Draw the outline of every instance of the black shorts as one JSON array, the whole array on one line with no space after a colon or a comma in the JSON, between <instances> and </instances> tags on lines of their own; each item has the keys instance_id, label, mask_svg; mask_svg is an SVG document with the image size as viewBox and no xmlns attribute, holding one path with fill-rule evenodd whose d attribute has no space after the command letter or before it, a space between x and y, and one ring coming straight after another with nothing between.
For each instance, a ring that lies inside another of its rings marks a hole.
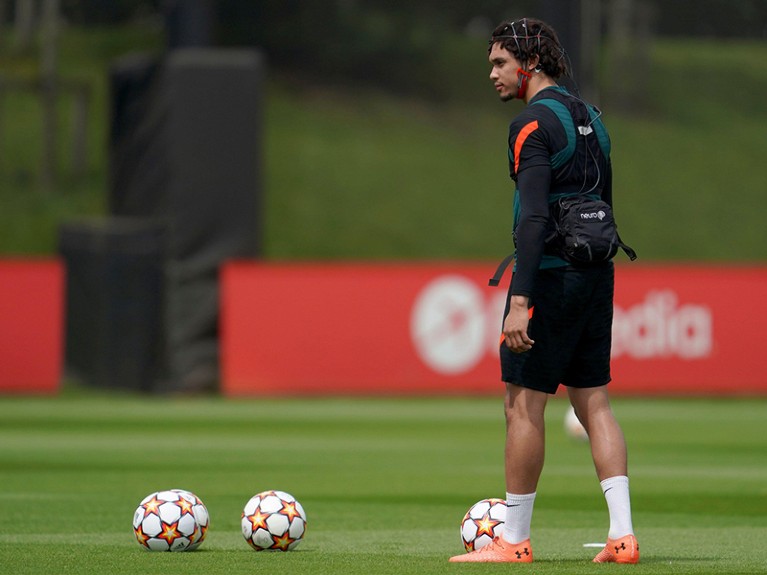
<instances>
[{"instance_id":1,"label":"black shorts","mask_svg":"<svg viewBox=\"0 0 767 575\"><path fill-rule=\"evenodd\" d=\"M602 386L610 381L610 361L612 330L614 283L614 268L612 262L594 267L563 267L539 270L537 274L531 304L534 308L528 329L529 335L535 342L531 350L520 354L513 353L502 341L500 348L502 378L504 382L553 394L560 384L571 387L584 388ZM508 297L504 319L509 311Z\"/></svg>"}]
</instances>

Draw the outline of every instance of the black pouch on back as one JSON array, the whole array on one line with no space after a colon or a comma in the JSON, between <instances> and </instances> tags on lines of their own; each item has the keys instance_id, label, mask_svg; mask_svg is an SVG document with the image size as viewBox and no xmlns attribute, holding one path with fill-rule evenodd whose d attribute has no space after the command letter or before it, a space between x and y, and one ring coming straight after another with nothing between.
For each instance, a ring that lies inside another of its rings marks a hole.
<instances>
[{"instance_id":1,"label":"black pouch on back","mask_svg":"<svg viewBox=\"0 0 767 575\"><path fill-rule=\"evenodd\" d=\"M555 225L554 229L547 239L547 248L571 263L578 265L593 264L610 260L615 256L619 248L623 249L632 261L637 258L635 251L621 241L610 205L603 201L587 195L561 197L551 208L551 215Z\"/></svg>"},{"instance_id":2,"label":"black pouch on back","mask_svg":"<svg viewBox=\"0 0 767 575\"><path fill-rule=\"evenodd\" d=\"M546 253L558 256L575 265L589 265L610 260L615 256L619 248L623 250L633 262L637 257L636 252L622 241L618 233L611 207L604 201L592 196L576 195L559 198L551 207L551 217L553 225L546 238ZM495 273L487 285L498 286L505 270L510 266L514 259L514 254L510 254L500 263ZM514 239L516 245L516 233Z\"/></svg>"}]
</instances>

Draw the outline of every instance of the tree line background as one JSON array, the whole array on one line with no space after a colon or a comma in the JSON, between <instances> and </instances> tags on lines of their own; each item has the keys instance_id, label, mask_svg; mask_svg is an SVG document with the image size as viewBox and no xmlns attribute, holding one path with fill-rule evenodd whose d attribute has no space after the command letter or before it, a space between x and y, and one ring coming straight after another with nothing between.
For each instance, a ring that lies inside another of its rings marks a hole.
<instances>
[{"instance_id":1,"label":"tree line background","mask_svg":"<svg viewBox=\"0 0 767 575\"><path fill-rule=\"evenodd\" d=\"M502 19L533 15L554 23L573 61L581 93L608 112L612 135L624 157L619 184L628 190L621 223L644 257L764 261L767 242L754 205L764 205L762 158L765 118L763 95L767 89L767 0L480 0L458 4L434 1L371 0L0 0L0 200L6 207L0 215L0 248L10 253L50 253L55 245L57 223L70 217L103 214L107 184L109 111L108 71L115 60L137 50L155 56L180 46L260 47L266 58L268 83L264 103L266 134L267 241L269 257L487 257L489 247L505 243L503 214L494 225L466 191L508 186L495 141L512 111L492 97L486 53L489 30ZM731 242L720 242L714 222L737 221ZM739 81L739 90L717 89L716 78L724 74ZM721 203L722 189L738 189L742 201ZM481 226L456 226L457 221L483 222ZM654 205L667 207L659 217Z\"/></svg>"},{"instance_id":2,"label":"tree line background","mask_svg":"<svg viewBox=\"0 0 767 575\"><path fill-rule=\"evenodd\" d=\"M447 24L459 28L476 15L482 15L495 20L508 16L510 9L520 15L524 12L532 13L541 2L534 0L476 0L464 3L448 3L437 0L423 0L416 2L399 0L211 0L224 26L247 36L261 35L261 42L275 35L264 32L268 28L277 33L286 26L320 24L327 26L329 31L347 28L345 18L356 11L389 12L404 20L424 19ZM649 5L662 14L657 23L658 34L681 36L749 37L762 38L767 37L767 2L760 0L635 0ZM63 12L73 21L82 24L108 24L118 23L148 12L166 9L189 0L61 0ZM3 0L7 11L14 11L14 4L26 0ZM615 0L605 0L603 4L609 4ZM573 1L564 0L563 5Z\"/></svg>"},{"instance_id":3,"label":"tree line background","mask_svg":"<svg viewBox=\"0 0 767 575\"><path fill-rule=\"evenodd\" d=\"M593 68L600 65L589 58L607 41L608 52L620 60L615 68L641 65L650 36L767 39L767 2L760 0L483 0L451 4L437 0L223 0L0 0L0 22L15 22L17 43L22 45L35 34L35 19L45 12L45 5L57 4L65 22L80 26L113 25L137 21L160 22L169 32L169 41L181 34L180 41L195 44L258 46L264 50L275 73L300 75L316 82L382 84L394 91L437 97L443 92L438 78L449 71L450 43L458 35L484 40L494 25L503 19L535 14L555 25L575 64L576 72L587 85L595 81Z\"/></svg>"}]
</instances>

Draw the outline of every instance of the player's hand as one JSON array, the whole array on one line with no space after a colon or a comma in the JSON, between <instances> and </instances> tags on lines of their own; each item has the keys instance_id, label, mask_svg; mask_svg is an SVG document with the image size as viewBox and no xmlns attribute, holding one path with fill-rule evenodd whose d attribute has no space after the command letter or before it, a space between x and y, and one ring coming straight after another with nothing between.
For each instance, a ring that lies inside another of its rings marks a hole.
<instances>
[{"instance_id":1,"label":"player's hand","mask_svg":"<svg viewBox=\"0 0 767 575\"><path fill-rule=\"evenodd\" d=\"M519 298L513 295L509 313L504 320L503 330L504 342L511 351L515 353L523 353L530 350L535 342L528 336L529 314L527 303L527 298Z\"/></svg>"}]
</instances>

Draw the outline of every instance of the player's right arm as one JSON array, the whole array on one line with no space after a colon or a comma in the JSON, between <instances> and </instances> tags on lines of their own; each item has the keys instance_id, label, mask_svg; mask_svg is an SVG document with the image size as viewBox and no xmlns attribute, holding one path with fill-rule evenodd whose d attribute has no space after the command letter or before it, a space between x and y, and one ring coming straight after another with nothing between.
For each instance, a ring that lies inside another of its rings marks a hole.
<instances>
[{"instance_id":1,"label":"player's right arm","mask_svg":"<svg viewBox=\"0 0 767 575\"><path fill-rule=\"evenodd\" d=\"M511 351L517 353L521 353L529 350L535 342L528 336L529 314L529 297L521 295L510 295L510 301L509 312L504 319L503 330L504 342Z\"/></svg>"},{"instance_id":2,"label":"player's right arm","mask_svg":"<svg viewBox=\"0 0 767 575\"><path fill-rule=\"evenodd\" d=\"M512 175L516 181L519 204L519 215L515 225L516 251L516 268L512 280L512 295L531 296L535 277L543 255L545 239L550 216L548 200L551 182L551 170L550 153L545 134L539 121L528 114L523 114L511 124L509 143L509 153L512 164Z\"/></svg>"}]
</instances>

